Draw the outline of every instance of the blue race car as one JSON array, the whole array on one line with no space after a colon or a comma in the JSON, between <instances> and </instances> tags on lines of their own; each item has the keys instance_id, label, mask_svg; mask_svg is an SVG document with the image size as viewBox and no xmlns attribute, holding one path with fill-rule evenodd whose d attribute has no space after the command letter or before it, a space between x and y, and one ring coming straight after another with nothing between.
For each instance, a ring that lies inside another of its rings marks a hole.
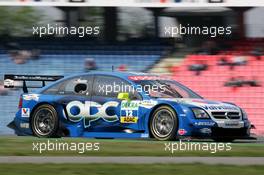
<instances>
[{"instance_id":1,"label":"blue race car","mask_svg":"<svg viewBox=\"0 0 264 175\"><path fill-rule=\"evenodd\" d=\"M91 72L64 78L60 76L16 75L5 75L5 87L9 88L22 87L24 92L20 98L19 105L19 109L14 120L8 126L14 129L17 135L34 135L40 137L59 137L57 136L104 138L149 138L153 137L159 140L171 140L183 137L210 138L221 141L245 138L249 138L251 125L244 110L232 103L212 101L204 99L193 91L181 84L167 77L163 77L155 75L142 73L106 72ZM27 84L38 81L42 83L42 88L33 93L28 93L28 88L35 88L39 87ZM44 84L48 81L56 81L48 85Z\"/></svg>"}]
</instances>

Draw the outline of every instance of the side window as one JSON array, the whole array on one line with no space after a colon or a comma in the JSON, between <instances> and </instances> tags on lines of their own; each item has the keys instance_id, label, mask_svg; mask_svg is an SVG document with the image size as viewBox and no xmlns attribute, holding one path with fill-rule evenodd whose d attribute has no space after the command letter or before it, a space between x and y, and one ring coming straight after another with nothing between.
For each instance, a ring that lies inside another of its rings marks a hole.
<instances>
[{"instance_id":1,"label":"side window","mask_svg":"<svg viewBox=\"0 0 264 175\"><path fill-rule=\"evenodd\" d=\"M60 94L71 95L90 95L93 79L93 77L91 76L84 76L80 77L76 77L72 79L66 81L60 88L59 92Z\"/></svg>"},{"instance_id":2,"label":"side window","mask_svg":"<svg viewBox=\"0 0 264 175\"><path fill-rule=\"evenodd\" d=\"M51 87L43 92L45 94L49 94L53 95L54 94L58 94L58 92L60 88L64 82L62 82L60 83L55 85Z\"/></svg>"},{"instance_id":3,"label":"side window","mask_svg":"<svg viewBox=\"0 0 264 175\"><path fill-rule=\"evenodd\" d=\"M141 99L141 96L135 91L133 91L133 87L127 82L119 78L111 76L96 76L94 81L93 90L93 95L96 96L106 97L113 98L117 98L118 94L118 93L125 92L129 93L131 99L135 100L136 99Z\"/></svg>"},{"instance_id":4,"label":"side window","mask_svg":"<svg viewBox=\"0 0 264 175\"><path fill-rule=\"evenodd\" d=\"M45 94L49 94L68 95L90 95L93 79L93 77L91 76L81 76L66 80L54 86L53 86L44 92Z\"/></svg>"}]
</instances>

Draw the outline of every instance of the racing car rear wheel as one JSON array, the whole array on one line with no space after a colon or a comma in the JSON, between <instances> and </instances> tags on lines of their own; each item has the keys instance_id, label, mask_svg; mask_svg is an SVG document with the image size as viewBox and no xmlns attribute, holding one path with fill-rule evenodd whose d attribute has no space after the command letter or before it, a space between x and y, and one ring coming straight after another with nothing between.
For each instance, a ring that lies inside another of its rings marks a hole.
<instances>
[{"instance_id":1,"label":"racing car rear wheel","mask_svg":"<svg viewBox=\"0 0 264 175\"><path fill-rule=\"evenodd\" d=\"M35 136L42 137L56 137L57 132L59 127L59 123L57 113L53 106L46 104L38 107L33 113L31 120L31 125L32 131Z\"/></svg>"},{"instance_id":2,"label":"racing car rear wheel","mask_svg":"<svg viewBox=\"0 0 264 175\"><path fill-rule=\"evenodd\" d=\"M150 130L153 136L158 140L175 140L178 127L178 119L176 113L170 107L166 106L160 106L154 111L152 116L150 120Z\"/></svg>"}]
</instances>

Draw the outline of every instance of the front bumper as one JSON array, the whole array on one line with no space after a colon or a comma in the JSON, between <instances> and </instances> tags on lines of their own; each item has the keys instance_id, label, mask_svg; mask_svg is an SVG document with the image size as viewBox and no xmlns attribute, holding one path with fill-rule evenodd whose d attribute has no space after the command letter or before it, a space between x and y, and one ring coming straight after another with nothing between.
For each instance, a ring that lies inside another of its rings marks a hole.
<instances>
[{"instance_id":1,"label":"front bumper","mask_svg":"<svg viewBox=\"0 0 264 175\"><path fill-rule=\"evenodd\" d=\"M208 124L201 125L201 122L196 122L190 125L190 131L188 135L189 136L193 137L206 138L227 138L242 139L246 139L250 137L250 135L251 123L247 120L242 120L244 121L232 122L222 122L224 121L218 122L207 122Z\"/></svg>"}]
</instances>

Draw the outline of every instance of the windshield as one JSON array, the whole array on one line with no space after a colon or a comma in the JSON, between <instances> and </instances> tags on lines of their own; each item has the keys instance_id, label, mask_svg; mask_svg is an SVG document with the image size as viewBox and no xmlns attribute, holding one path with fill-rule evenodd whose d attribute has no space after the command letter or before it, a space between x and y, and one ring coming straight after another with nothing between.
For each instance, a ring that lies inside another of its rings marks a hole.
<instances>
[{"instance_id":1,"label":"windshield","mask_svg":"<svg viewBox=\"0 0 264 175\"><path fill-rule=\"evenodd\" d=\"M138 80L133 82L137 83L135 84L142 86L142 89L144 89L145 93L151 97L156 98L203 98L188 88L181 84L175 81L171 80Z\"/></svg>"}]
</instances>

